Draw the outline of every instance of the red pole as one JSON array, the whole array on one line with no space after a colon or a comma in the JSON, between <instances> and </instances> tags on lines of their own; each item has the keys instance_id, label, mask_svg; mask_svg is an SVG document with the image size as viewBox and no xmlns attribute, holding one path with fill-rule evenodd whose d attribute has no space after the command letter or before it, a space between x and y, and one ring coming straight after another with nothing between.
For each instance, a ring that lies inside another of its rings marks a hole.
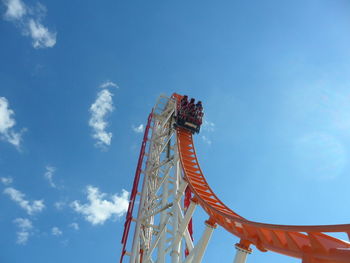
<instances>
[{"instance_id":1,"label":"red pole","mask_svg":"<svg viewBox=\"0 0 350 263\"><path fill-rule=\"evenodd\" d=\"M120 263L124 262L123 261L124 256L126 253L126 246L128 238L132 217L135 202L138 190L138 186L139 184L143 161L146 146L148 138L148 135L150 127L153 114L153 112L152 111L149 115L146 128L145 129L143 140L142 142L139 156L136 170L132 189L127 213L126 214L126 220L124 226L124 230L121 242L123 245L120 261Z\"/></svg>"},{"instance_id":2,"label":"red pole","mask_svg":"<svg viewBox=\"0 0 350 263\"><path fill-rule=\"evenodd\" d=\"M190 188L187 186L185 191L184 206L185 212L186 212L190 204L191 199L192 195ZM188 225L188 229L190 236L193 242L193 230L192 217ZM185 253L186 258L189 254L189 252L186 246Z\"/></svg>"}]
</instances>

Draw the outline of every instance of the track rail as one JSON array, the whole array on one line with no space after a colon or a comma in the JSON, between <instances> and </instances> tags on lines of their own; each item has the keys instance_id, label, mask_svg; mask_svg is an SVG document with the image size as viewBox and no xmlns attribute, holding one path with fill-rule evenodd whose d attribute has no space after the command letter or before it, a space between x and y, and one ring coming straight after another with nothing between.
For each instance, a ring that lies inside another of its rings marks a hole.
<instances>
[{"instance_id":1,"label":"track rail","mask_svg":"<svg viewBox=\"0 0 350 263\"><path fill-rule=\"evenodd\" d=\"M283 225L277 225L254 222L246 219L236 213L228 207L217 197L208 184L200 167L197 157L191 133L181 128L177 128L177 140L180 159L183 169L185 179L194 195L195 199L202 207L210 217L210 220L218 224L224 228L229 232L240 238L239 246L244 249L250 250L249 246L254 245L260 250L264 252L270 250L282 254L302 259L304 263L350 263L350 243L346 241L335 238L324 233L339 232L347 233L350 240L350 224L336 225L303 226ZM182 96L174 93L172 97L179 105Z\"/></svg>"}]
</instances>

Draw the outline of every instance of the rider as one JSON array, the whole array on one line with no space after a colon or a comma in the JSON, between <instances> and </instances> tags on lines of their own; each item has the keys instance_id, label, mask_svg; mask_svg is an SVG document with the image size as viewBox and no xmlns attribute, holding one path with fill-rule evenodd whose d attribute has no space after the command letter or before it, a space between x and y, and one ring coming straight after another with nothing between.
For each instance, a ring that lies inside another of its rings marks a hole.
<instances>
[{"instance_id":1,"label":"rider","mask_svg":"<svg viewBox=\"0 0 350 263\"><path fill-rule=\"evenodd\" d=\"M183 107L187 105L188 103L188 96L186 95L185 94L181 100L181 107Z\"/></svg>"},{"instance_id":2,"label":"rider","mask_svg":"<svg viewBox=\"0 0 350 263\"><path fill-rule=\"evenodd\" d=\"M179 112L179 115L181 119L184 119L186 115L186 110L188 103L188 96L186 95L184 95L181 100Z\"/></svg>"},{"instance_id":3,"label":"rider","mask_svg":"<svg viewBox=\"0 0 350 263\"><path fill-rule=\"evenodd\" d=\"M202 102L200 101L198 101L196 105L196 121L200 126L202 123L203 111Z\"/></svg>"},{"instance_id":4,"label":"rider","mask_svg":"<svg viewBox=\"0 0 350 263\"><path fill-rule=\"evenodd\" d=\"M200 112L203 110L202 103L201 101L198 101L196 105L196 109L199 113Z\"/></svg>"},{"instance_id":5,"label":"rider","mask_svg":"<svg viewBox=\"0 0 350 263\"><path fill-rule=\"evenodd\" d=\"M194 109L195 105L195 99L193 98L192 97L188 105L188 109Z\"/></svg>"},{"instance_id":6,"label":"rider","mask_svg":"<svg viewBox=\"0 0 350 263\"><path fill-rule=\"evenodd\" d=\"M192 98L191 99L187 106L186 114L189 120L189 121L193 121L195 114L196 109L195 100L196 99Z\"/></svg>"}]
</instances>

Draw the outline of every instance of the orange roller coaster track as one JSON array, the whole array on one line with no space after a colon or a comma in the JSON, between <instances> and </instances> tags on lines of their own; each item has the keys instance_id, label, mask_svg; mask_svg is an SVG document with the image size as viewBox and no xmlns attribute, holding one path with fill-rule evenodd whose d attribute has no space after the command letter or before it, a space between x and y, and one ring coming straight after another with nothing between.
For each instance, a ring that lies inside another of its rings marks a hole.
<instances>
[{"instance_id":1,"label":"orange roller coaster track","mask_svg":"<svg viewBox=\"0 0 350 263\"><path fill-rule=\"evenodd\" d=\"M133 263L198 263L202 262L205 251L211 236L217 225L222 226L227 231L240 239L236 246L237 251L234 263L245 263L248 254L252 252L251 245L263 252L273 251L284 255L301 259L303 263L350 263L350 242L333 237L332 233L346 233L350 240L350 224L305 226L268 224L250 221L236 213L224 204L216 195L210 187L200 167L196 153L192 133L199 132L202 113L195 115L186 115L190 108L183 108L187 98L175 93L170 97L161 94L149 116L142 143L124 227L120 263L124 262L129 257L128 262ZM192 218L198 203L210 217L205 222L205 229L200 239L194 240L192 233ZM128 239L130 229L134 229L132 242ZM196 129L191 129L191 124L198 125ZM142 182L142 189L139 189L139 182ZM138 208L136 214L134 206ZM192 118L197 115L197 119Z\"/></svg>"},{"instance_id":2,"label":"orange roller coaster track","mask_svg":"<svg viewBox=\"0 0 350 263\"><path fill-rule=\"evenodd\" d=\"M255 245L260 251L272 251L292 257L301 258L304 263L350 263L350 243L333 237L324 233L339 232L347 233L350 239L350 224L336 225L301 226L285 225L277 225L261 223L250 221L237 214L229 208L217 197L208 184L200 167L197 157L193 141L192 134L186 130L177 127L177 137L179 153L182 166L184 171L184 175L196 199L209 216L212 221L218 224L231 233L240 238L239 246L243 249L249 250L250 244ZM182 97L181 95L173 94L173 99L174 97L179 104Z\"/></svg>"}]
</instances>

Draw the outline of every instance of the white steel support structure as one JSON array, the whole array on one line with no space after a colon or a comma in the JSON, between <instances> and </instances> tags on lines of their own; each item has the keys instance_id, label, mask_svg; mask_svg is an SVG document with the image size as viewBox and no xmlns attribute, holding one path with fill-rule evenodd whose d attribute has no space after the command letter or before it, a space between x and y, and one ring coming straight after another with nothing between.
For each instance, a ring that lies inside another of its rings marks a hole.
<instances>
[{"instance_id":1,"label":"white steel support structure","mask_svg":"<svg viewBox=\"0 0 350 263\"><path fill-rule=\"evenodd\" d=\"M206 223L206 228L201 239L194 245L188 229L188 225L196 208L197 204L193 199L186 211L184 210L183 201L187 184L183 177L181 164L179 158L176 136L176 131L174 127L174 114L176 114L176 102L165 96L160 96L153 110L152 119L150 127L150 134L148 137L148 147L145 153L147 159L145 167L142 171L143 179L141 195L138 208L137 218L131 220L136 223L130 252L126 251L125 255L130 256L130 261L126 258L125 262L138 263L162 263L169 262L173 263L196 262L201 262L205 250L215 226ZM184 251L186 247L189 255L185 258Z\"/></svg>"},{"instance_id":2,"label":"white steel support structure","mask_svg":"<svg viewBox=\"0 0 350 263\"><path fill-rule=\"evenodd\" d=\"M236 254L233 263L246 263L247 257L250 253L251 254L252 251L249 247L248 249L244 247L240 244L239 243L235 245L236 250Z\"/></svg>"}]
</instances>

